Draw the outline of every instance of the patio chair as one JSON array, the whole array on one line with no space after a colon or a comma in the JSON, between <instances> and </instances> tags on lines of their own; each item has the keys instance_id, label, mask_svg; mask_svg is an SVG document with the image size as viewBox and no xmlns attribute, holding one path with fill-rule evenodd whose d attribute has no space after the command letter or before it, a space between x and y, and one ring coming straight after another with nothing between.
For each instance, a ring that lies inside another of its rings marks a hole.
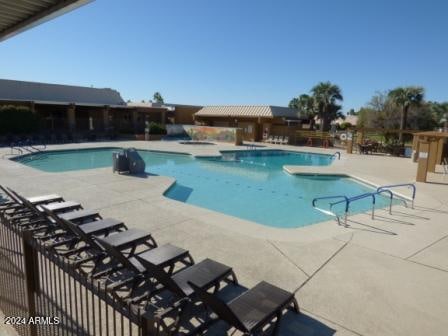
<instances>
[{"instance_id":1,"label":"patio chair","mask_svg":"<svg viewBox=\"0 0 448 336\"><path fill-rule=\"evenodd\" d=\"M186 267L193 265L194 261L188 250L169 244L156 247L134 255L130 257L126 256L122 251L105 239L101 238L95 238L104 249L108 256L115 260L124 268L130 271L130 278L123 281L116 282L107 288L110 290L115 290L131 284L131 293L128 294L133 304L145 299L151 292L156 285L151 281L148 282L148 278L151 278L151 272L135 257L138 257L162 269L168 269L167 272L170 275L174 274L175 267L179 264L184 266L176 271L177 272ZM146 291L134 298L132 293L143 284L148 286L144 286L150 291Z\"/></svg>"},{"instance_id":2,"label":"patio chair","mask_svg":"<svg viewBox=\"0 0 448 336\"><path fill-rule=\"evenodd\" d=\"M192 281L188 283L194 289L200 300L216 314L218 318L226 322L233 327L244 333L244 335L254 335L263 329L275 319L275 322L272 334L276 335L278 331L284 309L291 308L299 314L299 308L296 300L294 294L277 287L264 281L259 283L254 287L227 303L223 301L215 295L211 293Z\"/></svg>"},{"instance_id":3,"label":"patio chair","mask_svg":"<svg viewBox=\"0 0 448 336\"><path fill-rule=\"evenodd\" d=\"M53 211L47 206L43 206L45 213L55 221L60 227L78 237L91 247L99 251L104 251L103 247L98 243L96 238L102 236L112 245L121 250L129 250L128 254L132 255L135 251L138 245L142 244L150 248L155 248L157 245L151 234L139 229L128 229L126 225L121 221L113 218L101 218L97 220L85 223L77 224L70 219L70 213L66 214L58 214Z\"/></svg>"},{"instance_id":4,"label":"patio chair","mask_svg":"<svg viewBox=\"0 0 448 336\"><path fill-rule=\"evenodd\" d=\"M273 138L271 142L272 144L276 144L279 140L279 136L273 136Z\"/></svg>"},{"instance_id":5,"label":"patio chair","mask_svg":"<svg viewBox=\"0 0 448 336\"><path fill-rule=\"evenodd\" d=\"M369 153L369 149L370 149L369 145L363 144L357 144L358 148L359 155L360 154L367 154Z\"/></svg>"},{"instance_id":6,"label":"patio chair","mask_svg":"<svg viewBox=\"0 0 448 336\"><path fill-rule=\"evenodd\" d=\"M282 141L281 142L282 145L288 145L289 143L289 136L284 136Z\"/></svg>"},{"instance_id":7,"label":"patio chair","mask_svg":"<svg viewBox=\"0 0 448 336\"><path fill-rule=\"evenodd\" d=\"M221 282L231 282L238 285L236 276L232 268L228 266L208 258L203 260L172 275L169 274L160 267L138 255L136 257L141 263L162 287L152 293L153 295L159 292L166 290L173 296L170 308L159 313L159 327L166 329L171 329L172 334L176 334L185 317L184 313L189 305L195 303L195 290L189 283L194 283L200 288L206 291L212 289L215 293L220 287ZM173 312L173 308L177 313L177 317L173 328L169 328L164 322L164 317L168 314Z\"/></svg>"},{"instance_id":8,"label":"patio chair","mask_svg":"<svg viewBox=\"0 0 448 336\"><path fill-rule=\"evenodd\" d=\"M71 201L67 201L63 200L60 196L56 195L40 196L41 198L40 200L38 195L34 200L38 202L33 202L33 198L29 199L22 196L10 188L5 188L8 192L8 196L11 196L25 208L28 208L29 210L43 212L42 207L44 205L48 207L52 210L59 213L66 212L74 210L82 209L80 202ZM55 201L46 198L50 198L55 197Z\"/></svg>"},{"instance_id":9,"label":"patio chair","mask_svg":"<svg viewBox=\"0 0 448 336\"><path fill-rule=\"evenodd\" d=\"M274 136L270 135L262 142L268 143L272 143L273 139L273 137Z\"/></svg>"},{"instance_id":10,"label":"patio chair","mask_svg":"<svg viewBox=\"0 0 448 336\"><path fill-rule=\"evenodd\" d=\"M109 256L102 243L98 243L98 238L103 237L102 242L105 242L124 253L125 250L127 257L132 257L138 247L144 246L150 249L156 248L157 245L151 234L139 229L128 229L123 222L112 218L107 218L78 225L62 215L58 215L53 212L44 206L45 213L51 218L67 233L65 241L58 241L48 246L54 248L61 245L68 245L68 251L62 254L77 261L72 264L76 267L85 267L88 262L94 262L90 275L97 277L102 276L116 270L116 266L109 263L105 263L103 260ZM105 268L98 272L100 268Z\"/></svg>"},{"instance_id":11,"label":"patio chair","mask_svg":"<svg viewBox=\"0 0 448 336\"><path fill-rule=\"evenodd\" d=\"M8 196L9 201L0 204L0 212L11 210L17 210L25 208L25 205L17 198L6 188L0 184L0 189L4 194ZM48 195L43 195L31 197L26 198L30 203L36 206L43 204L46 204L56 202L63 202L64 200L62 197L56 194L50 194Z\"/></svg>"},{"instance_id":12,"label":"patio chair","mask_svg":"<svg viewBox=\"0 0 448 336\"><path fill-rule=\"evenodd\" d=\"M56 213L44 205L42 208L50 221L65 231L67 236L66 243L76 244L77 240L83 239L79 235L78 229L89 235L104 235L106 236L113 232L117 232L123 229L127 229L124 223L115 219L109 218L103 218L98 212L91 210L84 210L74 211L57 215ZM59 240L50 246L53 247L63 245L63 241Z\"/></svg>"},{"instance_id":13,"label":"patio chair","mask_svg":"<svg viewBox=\"0 0 448 336\"><path fill-rule=\"evenodd\" d=\"M41 234L40 238L49 236L48 235L56 228L52 222L48 220L48 219L44 212L43 205L34 205L25 198L9 188L6 188L10 194L24 205L24 210L19 213L14 213L11 215L7 215L3 214L3 218L11 225L17 225L32 230L36 233L40 232ZM46 208L58 214L66 213L83 209L80 203L72 201L65 201L61 202L45 203Z\"/></svg>"}]
</instances>

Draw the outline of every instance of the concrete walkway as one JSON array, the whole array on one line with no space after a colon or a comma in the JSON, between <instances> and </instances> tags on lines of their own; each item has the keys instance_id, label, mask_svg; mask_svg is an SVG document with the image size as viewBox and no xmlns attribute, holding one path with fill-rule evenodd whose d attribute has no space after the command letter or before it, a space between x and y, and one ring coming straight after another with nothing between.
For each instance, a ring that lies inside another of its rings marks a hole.
<instances>
[{"instance_id":1,"label":"concrete walkway","mask_svg":"<svg viewBox=\"0 0 448 336\"><path fill-rule=\"evenodd\" d=\"M6 159L0 159L0 182L28 196L55 192L69 199L80 201L87 208L98 209L102 215L122 219L131 227L137 227L150 231L161 244L171 242L190 250L197 261L209 257L233 266L241 283L249 288L263 279L295 292L303 313L300 317L288 315L282 327L281 335L446 335L448 330L448 188L443 175L436 173L433 177L438 183L417 185L418 190L415 210L396 205L391 216L384 210L378 210L374 221L366 213L349 217L348 227L339 226L334 220L296 229L275 229L162 197L163 193L174 181L172 177L150 176L143 178L112 174L111 168L59 173L45 173ZM376 185L412 182L415 178L416 165L409 159L366 155L347 155L342 152L342 159L324 170L318 167L285 167L291 173L337 173L350 175ZM195 146L166 142L114 142L49 146L48 149L118 146L191 153L195 155L219 155L219 150L237 149L233 145ZM335 151L312 148L269 145L269 147L314 152L332 153ZM10 149L0 149L0 157L8 153Z\"/></svg>"}]
</instances>

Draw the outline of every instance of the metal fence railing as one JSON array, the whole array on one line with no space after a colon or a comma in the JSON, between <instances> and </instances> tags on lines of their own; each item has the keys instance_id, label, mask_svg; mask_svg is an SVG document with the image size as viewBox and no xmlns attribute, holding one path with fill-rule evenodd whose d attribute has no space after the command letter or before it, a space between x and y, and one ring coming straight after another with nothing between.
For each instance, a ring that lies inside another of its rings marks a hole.
<instances>
[{"instance_id":1,"label":"metal fence railing","mask_svg":"<svg viewBox=\"0 0 448 336\"><path fill-rule=\"evenodd\" d=\"M18 227L8 225L5 221L1 221L0 226L0 307L6 318L5 322L12 324L20 336L75 335L104 335L133 336L154 335L152 328L152 320L145 317L143 309L136 305L119 300L108 294L107 289L97 280L82 273L67 261L65 257L55 253L44 244L33 237L32 231L22 231Z\"/></svg>"}]
</instances>

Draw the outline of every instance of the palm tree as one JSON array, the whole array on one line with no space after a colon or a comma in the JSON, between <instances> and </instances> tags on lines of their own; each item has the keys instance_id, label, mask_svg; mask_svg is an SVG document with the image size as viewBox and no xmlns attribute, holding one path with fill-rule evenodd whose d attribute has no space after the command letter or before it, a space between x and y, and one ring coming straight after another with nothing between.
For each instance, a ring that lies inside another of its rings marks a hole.
<instances>
[{"instance_id":1,"label":"palm tree","mask_svg":"<svg viewBox=\"0 0 448 336\"><path fill-rule=\"evenodd\" d=\"M298 118L306 116L310 119L310 130L313 130L314 128L315 106L314 98L311 96L307 94L301 94L299 97L293 98L290 102L288 106L291 108L298 110Z\"/></svg>"},{"instance_id":2,"label":"palm tree","mask_svg":"<svg viewBox=\"0 0 448 336\"><path fill-rule=\"evenodd\" d=\"M429 105L433 115L434 120L440 124L443 124L444 128L448 128L448 102L438 103L440 102L428 102Z\"/></svg>"},{"instance_id":3,"label":"palm tree","mask_svg":"<svg viewBox=\"0 0 448 336\"><path fill-rule=\"evenodd\" d=\"M159 92L155 92L153 96L153 100L157 103L163 104L164 102L164 100L162 96Z\"/></svg>"},{"instance_id":4,"label":"palm tree","mask_svg":"<svg viewBox=\"0 0 448 336\"><path fill-rule=\"evenodd\" d=\"M311 89L312 95L317 111L320 121L320 127L321 131L328 131L331 121L337 118L339 112L342 107L336 103L343 100L341 90L338 86L328 81L326 82L321 82L319 83Z\"/></svg>"},{"instance_id":5,"label":"palm tree","mask_svg":"<svg viewBox=\"0 0 448 336\"><path fill-rule=\"evenodd\" d=\"M404 130L406 127L407 118L410 107L415 106L419 106L423 102L424 98L424 88L420 87L412 86L407 87L399 87L388 92L388 96L397 106L401 107L400 130ZM399 142L402 143L403 141L403 134L401 131L399 134Z\"/></svg>"},{"instance_id":6,"label":"palm tree","mask_svg":"<svg viewBox=\"0 0 448 336\"><path fill-rule=\"evenodd\" d=\"M310 130L314 130L314 125L315 119L314 121L315 113L315 102L313 97L306 94L303 94L298 97L297 106L299 111L302 116L304 115L308 117L310 120Z\"/></svg>"}]
</instances>

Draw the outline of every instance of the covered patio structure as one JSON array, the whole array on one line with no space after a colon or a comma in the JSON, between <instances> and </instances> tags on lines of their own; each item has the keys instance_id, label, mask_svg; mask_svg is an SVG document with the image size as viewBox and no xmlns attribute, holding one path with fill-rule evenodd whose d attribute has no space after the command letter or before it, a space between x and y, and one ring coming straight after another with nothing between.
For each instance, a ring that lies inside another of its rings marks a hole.
<instances>
[{"instance_id":1,"label":"covered patio structure","mask_svg":"<svg viewBox=\"0 0 448 336\"><path fill-rule=\"evenodd\" d=\"M418 163L416 182L427 182L427 172L436 172L436 165L442 164L444 159L448 156L448 150L447 146L448 138L448 132L427 131L429 132L419 132L414 134L413 143L413 161Z\"/></svg>"},{"instance_id":2,"label":"covered patio structure","mask_svg":"<svg viewBox=\"0 0 448 336\"><path fill-rule=\"evenodd\" d=\"M308 118L301 118L298 111L287 107L271 106L253 106L249 105L241 106L205 106L194 115L196 123L208 126L221 127L234 127L243 129L243 139L246 141L259 141L270 135L277 135L293 137L297 129L301 128L301 122L308 122Z\"/></svg>"}]
</instances>

